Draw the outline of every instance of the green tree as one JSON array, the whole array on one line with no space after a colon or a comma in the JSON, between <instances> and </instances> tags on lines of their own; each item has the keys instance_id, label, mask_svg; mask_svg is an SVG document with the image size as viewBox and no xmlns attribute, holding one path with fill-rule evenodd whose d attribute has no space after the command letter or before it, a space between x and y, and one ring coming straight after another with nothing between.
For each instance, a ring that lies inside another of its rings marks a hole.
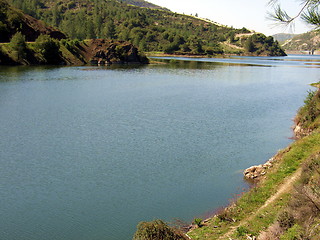
<instances>
[{"instance_id":1,"label":"green tree","mask_svg":"<svg viewBox=\"0 0 320 240\"><path fill-rule=\"evenodd\" d=\"M124 28L124 29L120 31L120 33L118 37L119 40L128 41L129 39L130 33L128 29L126 28Z\"/></svg>"},{"instance_id":2,"label":"green tree","mask_svg":"<svg viewBox=\"0 0 320 240\"><path fill-rule=\"evenodd\" d=\"M81 10L75 17L75 18L73 22L73 27L75 28L76 34L75 38L80 39L82 40L86 38L87 34L87 30L88 30L85 26L88 21L86 18L86 14L84 10Z\"/></svg>"},{"instance_id":3,"label":"green tree","mask_svg":"<svg viewBox=\"0 0 320 240\"><path fill-rule=\"evenodd\" d=\"M25 37L21 32L17 32L12 38L10 42L10 47L12 51L12 54L15 59L20 62L26 58L27 46L25 41Z\"/></svg>"},{"instance_id":4,"label":"green tree","mask_svg":"<svg viewBox=\"0 0 320 240\"><path fill-rule=\"evenodd\" d=\"M148 47L147 43L145 39L142 39L139 44L139 49L143 51L148 51L149 50Z\"/></svg>"},{"instance_id":5,"label":"green tree","mask_svg":"<svg viewBox=\"0 0 320 240\"><path fill-rule=\"evenodd\" d=\"M235 41L235 32L233 31L232 30L229 34L230 43L236 42Z\"/></svg>"},{"instance_id":6,"label":"green tree","mask_svg":"<svg viewBox=\"0 0 320 240\"><path fill-rule=\"evenodd\" d=\"M96 37L94 29L94 25L92 21L90 20L85 22L86 36L87 39L91 39Z\"/></svg>"},{"instance_id":7,"label":"green tree","mask_svg":"<svg viewBox=\"0 0 320 240\"><path fill-rule=\"evenodd\" d=\"M116 27L113 21L109 21L105 26L106 32L106 37L111 39L115 39L116 37Z\"/></svg>"},{"instance_id":8,"label":"green tree","mask_svg":"<svg viewBox=\"0 0 320 240\"><path fill-rule=\"evenodd\" d=\"M170 43L169 45L164 48L164 52L168 54L170 54L174 53L174 52L179 50L180 49L178 44L176 43Z\"/></svg>"},{"instance_id":9,"label":"green tree","mask_svg":"<svg viewBox=\"0 0 320 240\"><path fill-rule=\"evenodd\" d=\"M252 37L250 37L246 40L245 44L245 48L247 52L254 52L256 50Z\"/></svg>"},{"instance_id":10,"label":"green tree","mask_svg":"<svg viewBox=\"0 0 320 240\"><path fill-rule=\"evenodd\" d=\"M44 59L45 63L50 64L55 64L59 63L61 59L60 56L60 46L58 42L47 35L41 35L36 39L35 43L36 51L41 54Z\"/></svg>"},{"instance_id":11,"label":"green tree","mask_svg":"<svg viewBox=\"0 0 320 240\"><path fill-rule=\"evenodd\" d=\"M58 8L58 4L56 3L54 6L52 13L52 24L55 26L59 26L59 24L61 20L61 16L60 12Z\"/></svg>"}]
</instances>

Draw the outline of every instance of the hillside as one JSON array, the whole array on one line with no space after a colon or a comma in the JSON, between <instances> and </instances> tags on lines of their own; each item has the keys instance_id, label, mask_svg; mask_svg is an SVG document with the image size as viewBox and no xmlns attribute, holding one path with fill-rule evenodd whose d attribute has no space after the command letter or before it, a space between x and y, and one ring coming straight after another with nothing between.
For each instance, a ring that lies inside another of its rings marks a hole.
<instances>
[{"instance_id":1,"label":"hillside","mask_svg":"<svg viewBox=\"0 0 320 240\"><path fill-rule=\"evenodd\" d=\"M140 53L138 49L130 43L126 42L118 42L110 40L100 39L95 39L83 41L71 40L64 40L59 41L49 37L48 35L41 35L35 42L31 42L25 43L21 37L19 41L15 41L8 43L0 44L0 65L17 65L21 64L26 65L52 64L57 65L110 65L115 63L119 64L130 63L134 63L145 64L149 62L148 58L144 54ZM20 34L19 33L13 37L15 38Z\"/></svg>"},{"instance_id":2,"label":"hillside","mask_svg":"<svg viewBox=\"0 0 320 240\"><path fill-rule=\"evenodd\" d=\"M13 35L18 31L19 31L25 36L27 41L34 41L41 34L45 34L50 36L53 38L61 40L66 38L65 34L58 30L54 28L48 26L43 22L39 21L36 19L12 7L4 0L0 0L0 42L9 42Z\"/></svg>"},{"instance_id":3,"label":"hillside","mask_svg":"<svg viewBox=\"0 0 320 240\"><path fill-rule=\"evenodd\" d=\"M148 2L149 1L139 0L119 0L119 2L125 2L125 3L139 7L149 8L153 9L157 9L166 11L170 11L167 8L161 7L152 3Z\"/></svg>"},{"instance_id":4,"label":"hillside","mask_svg":"<svg viewBox=\"0 0 320 240\"><path fill-rule=\"evenodd\" d=\"M26 65L37 64L66 64L70 65L74 64L79 65L87 64L102 65L116 63L126 63L130 62L139 63L148 63L148 59L144 55L140 53L138 49L129 42L100 39L81 41L67 39L65 34L26 14L21 11L16 9L11 6L4 0L0 0L0 65L11 65L22 64Z\"/></svg>"},{"instance_id":5,"label":"hillside","mask_svg":"<svg viewBox=\"0 0 320 240\"><path fill-rule=\"evenodd\" d=\"M306 51L308 52L314 50L320 50L320 35L319 31L311 31L306 33L297 35L293 37L293 38L286 41L282 46L285 50L292 51Z\"/></svg>"},{"instance_id":6,"label":"hillside","mask_svg":"<svg viewBox=\"0 0 320 240\"><path fill-rule=\"evenodd\" d=\"M147 8L148 4L144 1L140 1L92 0L79 0L75 1L71 0L62 1L54 0L28 0L24 1L16 0L10 0L10 2L30 15L56 27L67 34L72 39L77 39L81 40L86 39L105 38L131 42L141 50L149 52L161 52L177 54L200 55L233 54L247 54L246 41L241 37L234 37L240 34L251 33L246 28L236 29L220 25L194 17L156 9ZM272 55L281 53L277 50L271 52L265 51L251 51L248 55ZM279 48L276 42L272 43L273 48ZM127 3L143 6L142 8Z\"/></svg>"}]
</instances>

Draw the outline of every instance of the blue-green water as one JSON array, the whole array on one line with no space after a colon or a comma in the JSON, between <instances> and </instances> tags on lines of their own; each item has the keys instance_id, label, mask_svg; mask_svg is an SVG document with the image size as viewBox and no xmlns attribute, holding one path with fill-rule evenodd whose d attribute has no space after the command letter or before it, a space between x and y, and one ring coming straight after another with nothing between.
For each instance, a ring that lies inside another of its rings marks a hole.
<instances>
[{"instance_id":1,"label":"blue-green water","mask_svg":"<svg viewBox=\"0 0 320 240\"><path fill-rule=\"evenodd\" d=\"M163 63L140 67L0 67L0 239L9 240L126 240L131 238L139 221L147 221L159 218L170 221L176 218L189 222L195 217L200 217L220 206L227 204L229 199L246 187L242 177L242 170L251 165L264 162L282 148L290 143L292 120L297 110L302 104L310 83L319 81L320 63L318 57L293 56L284 58L244 58L222 59L191 59L159 60Z\"/></svg>"}]
</instances>

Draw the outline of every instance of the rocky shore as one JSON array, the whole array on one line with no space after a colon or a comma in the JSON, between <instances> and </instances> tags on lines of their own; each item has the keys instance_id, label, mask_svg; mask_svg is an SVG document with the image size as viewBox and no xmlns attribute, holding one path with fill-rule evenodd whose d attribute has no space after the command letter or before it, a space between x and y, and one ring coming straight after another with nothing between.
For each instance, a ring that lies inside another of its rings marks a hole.
<instances>
[{"instance_id":1,"label":"rocky shore","mask_svg":"<svg viewBox=\"0 0 320 240\"><path fill-rule=\"evenodd\" d=\"M252 166L244 170L243 174L245 179L250 180L258 180L265 175L268 169L272 168L275 162L279 159L280 159L283 154L283 152L277 153L274 157L270 158L266 163L258 165ZM294 136L294 139L300 139L311 134L312 133L312 129L304 127L302 123L299 121L297 117L296 117L294 126L292 127ZM288 152L290 150L290 146L284 150L284 152ZM317 85L312 85L314 86L319 88L319 86Z\"/></svg>"},{"instance_id":2,"label":"rocky shore","mask_svg":"<svg viewBox=\"0 0 320 240\"><path fill-rule=\"evenodd\" d=\"M274 156L268 160L268 161L263 164L257 165L252 166L244 170L243 174L245 179L250 180L259 180L267 173L268 169L272 168L277 161L281 159L284 154L290 151L291 147L290 146L279 152Z\"/></svg>"}]
</instances>

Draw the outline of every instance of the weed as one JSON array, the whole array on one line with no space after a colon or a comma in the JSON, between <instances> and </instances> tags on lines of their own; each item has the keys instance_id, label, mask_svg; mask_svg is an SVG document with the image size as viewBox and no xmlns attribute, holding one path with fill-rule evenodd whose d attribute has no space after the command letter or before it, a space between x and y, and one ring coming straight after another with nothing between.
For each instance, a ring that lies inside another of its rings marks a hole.
<instances>
[{"instance_id":1,"label":"weed","mask_svg":"<svg viewBox=\"0 0 320 240\"><path fill-rule=\"evenodd\" d=\"M198 227L202 227L202 221L204 221L200 218L195 218L193 222L194 222L194 225L195 223Z\"/></svg>"},{"instance_id":2,"label":"weed","mask_svg":"<svg viewBox=\"0 0 320 240\"><path fill-rule=\"evenodd\" d=\"M243 226L239 226L238 228L237 226L236 233L238 237L244 236L249 233L249 230Z\"/></svg>"},{"instance_id":3,"label":"weed","mask_svg":"<svg viewBox=\"0 0 320 240\"><path fill-rule=\"evenodd\" d=\"M296 224L289 228L287 232L281 236L280 235L280 240L299 240L306 239L303 236L303 231L302 227L297 224Z\"/></svg>"},{"instance_id":4,"label":"weed","mask_svg":"<svg viewBox=\"0 0 320 240\"><path fill-rule=\"evenodd\" d=\"M295 221L293 216L290 212L286 211L285 211L281 213L280 213L278 217L278 220L280 227L286 230L290 228L294 225Z\"/></svg>"}]
</instances>

